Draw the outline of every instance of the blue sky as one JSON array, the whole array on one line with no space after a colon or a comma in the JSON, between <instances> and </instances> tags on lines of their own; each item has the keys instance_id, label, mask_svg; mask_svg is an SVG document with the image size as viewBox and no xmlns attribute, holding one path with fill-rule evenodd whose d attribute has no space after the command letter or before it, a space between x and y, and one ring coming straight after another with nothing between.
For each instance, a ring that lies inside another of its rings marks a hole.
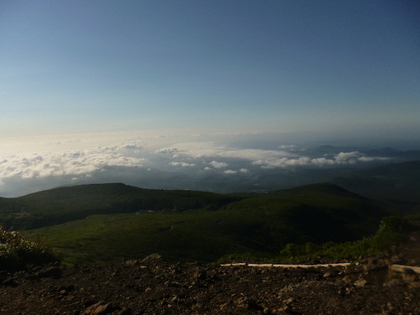
<instances>
[{"instance_id":1,"label":"blue sky","mask_svg":"<svg viewBox=\"0 0 420 315\"><path fill-rule=\"evenodd\" d=\"M392 146L398 149L420 149L420 6L417 1L360 0L208 1L122 1L0 0L0 196L14 196L64 185L105 182L121 182L152 188L172 188L170 179L176 177L191 183L213 177L236 183L250 181L272 171L286 174L290 169L345 167L366 167L394 161L389 157L366 153L362 147ZM321 153L314 148L325 143L337 146L333 153ZM195 188L178 183L176 188Z\"/></svg>"},{"instance_id":2,"label":"blue sky","mask_svg":"<svg viewBox=\"0 0 420 315\"><path fill-rule=\"evenodd\" d=\"M0 1L0 137L153 130L157 129L182 130L187 133L244 132L321 132L362 136L371 133L386 136L390 134L411 137L420 129L420 10L416 1L356 0L346 1L56 1Z\"/></svg>"}]
</instances>

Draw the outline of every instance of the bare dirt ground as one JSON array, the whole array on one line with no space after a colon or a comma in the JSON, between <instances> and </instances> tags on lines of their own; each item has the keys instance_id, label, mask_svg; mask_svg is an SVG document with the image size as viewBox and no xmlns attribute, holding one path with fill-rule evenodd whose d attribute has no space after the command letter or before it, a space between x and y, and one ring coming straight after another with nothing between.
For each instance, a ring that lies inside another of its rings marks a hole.
<instances>
[{"instance_id":1,"label":"bare dirt ground","mask_svg":"<svg viewBox=\"0 0 420 315\"><path fill-rule=\"evenodd\" d=\"M67 266L51 265L13 273L0 272L0 314L122 314L260 314L420 314L420 286L419 275L409 268L403 268L400 273L392 271L389 267L394 264L420 266L420 231L411 232L407 242L401 249L389 252L379 257L362 258L351 266L294 268L205 265L194 263L184 263L170 264L157 254L149 256L142 260L121 261L91 266Z\"/></svg>"}]
</instances>

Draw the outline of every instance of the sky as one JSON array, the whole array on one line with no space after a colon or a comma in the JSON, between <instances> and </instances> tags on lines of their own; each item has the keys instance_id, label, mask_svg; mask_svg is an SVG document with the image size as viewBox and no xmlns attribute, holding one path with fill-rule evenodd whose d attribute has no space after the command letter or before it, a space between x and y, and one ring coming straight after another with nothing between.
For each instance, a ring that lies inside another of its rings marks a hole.
<instances>
[{"instance_id":1,"label":"sky","mask_svg":"<svg viewBox=\"0 0 420 315\"><path fill-rule=\"evenodd\" d=\"M280 150L280 145L293 145L298 141L317 142L362 141L371 143L414 143L420 132L420 4L416 1L361 0L207 1L196 0L174 1L78 1L42 0L36 1L0 0L0 187L9 184L11 174L37 177L28 166L16 174L16 164L10 164L13 157L18 160L37 155L45 159L42 167L49 169L51 161L45 166L46 156L62 156L67 152L95 152L98 148L113 147L126 159L137 145L147 151L147 155L126 162L140 165L158 150L165 150L180 143L200 144L207 143L209 148L220 145L233 150Z\"/></svg>"}]
</instances>

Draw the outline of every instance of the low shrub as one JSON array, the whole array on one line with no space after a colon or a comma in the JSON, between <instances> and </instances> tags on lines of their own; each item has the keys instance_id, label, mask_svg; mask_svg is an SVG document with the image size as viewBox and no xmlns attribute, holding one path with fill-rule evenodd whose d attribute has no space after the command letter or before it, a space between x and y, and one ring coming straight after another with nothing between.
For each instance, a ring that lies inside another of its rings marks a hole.
<instances>
[{"instance_id":1,"label":"low shrub","mask_svg":"<svg viewBox=\"0 0 420 315\"><path fill-rule=\"evenodd\" d=\"M54 249L42 245L42 241L40 240L33 242L26 240L18 231L7 231L0 227L0 270L21 269L29 266L40 265L51 262L55 262L60 260L60 252Z\"/></svg>"},{"instance_id":2,"label":"low shrub","mask_svg":"<svg viewBox=\"0 0 420 315\"><path fill-rule=\"evenodd\" d=\"M380 226L376 234L358 241L341 243L329 242L317 245L318 244L308 243L301 245L291 243L287 244L280 252L280 261L285 262L289 262L300 261L308 257L314 259L320 257L336 259L343 259L349 257L355 257L378 254L388 249L394 245L401 243L404 239L404 232L409 224L406 218L398 217L385 217L381 222Z\"/></svg>"}]
</instances>

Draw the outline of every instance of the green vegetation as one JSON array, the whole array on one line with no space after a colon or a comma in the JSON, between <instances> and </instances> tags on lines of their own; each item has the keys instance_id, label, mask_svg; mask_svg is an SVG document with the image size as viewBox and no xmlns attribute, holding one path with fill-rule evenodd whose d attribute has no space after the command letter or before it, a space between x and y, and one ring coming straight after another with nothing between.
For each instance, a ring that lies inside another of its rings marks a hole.
<instances>
[{"instance_id":1,"label":"green vegetation","mask_svg":"<svg viewBox=\"0 0 420 315\"><path fill-rule=\"evenodd\" d=\"M33 242L27 240L19 233L15 231L7 231L0 227L0 270L19 269L23 268L29 265L38 265L61 260L59 252L49 247L43 246L40 240Z\"/></svg>"},{"instance_id":2,"label":"green vegetation","mask_svg":"<svg viewBox=\"0 0 420 315\"><path fill-rule=\"evenodd\" d=\"M352 171L347 174L343 174L333 180L333 183L353 192L378 200L385 200L392 203L388 210L395 215L406 215L419 213L420 207L420 161L407 161L409 162L392 163L368 169Z\"/></svg>"},{"instance_id":3,"label":"green vegetation","mask_svg":"<svg viewBox=\"0 0 420 315\"><path fill-rule=\"evenodd\" d=\"M73 263L89 262L93 263L123 258L128 259L141 258L151 253L158 252L168 260L177 261L197 261L212 262L230 253L260 257L278 256L279 251L288 243L304 244L308 242L319 244L333 240L338 242L353 241L374 233L385 213L371 204L369 200L347 192L339 187L328 184L319 184L265 194L243 195L225 195L209 194L185 191L169 192L166 198L172 197L172 205L192 204L197 206L189 210L179 207L166 208L158 211L139 214L125 213L99 214L57 225L32 230L22 231L29 239L35 239L39 235L48 239L48 245L61 248L66 262ZM201 200L201 204L196 203L195 198ZM160 194L157 190L151 194ZM200 199L201 195L209 199Z\"/></svg>"},{"instance_id":4,"label":"green vegetation","mask_svg":"<svg viewBox=\"0 0 420 315\"><path fill-rule=\"evenodd\" d=\"M2 265L13 264L21 265L57 258L47 248L59 248L65 263L96 263L119 259L139 259L157 251L170 261L194 261L213 262L223 257L220 261L244 260L249 261L297 261L305 257L316 258L320 256L337 259L373 254L388 247L399 240L398 229L403 223L394 218L380 220L389 215L380 204L331 184L316 184L262 194L245 194L227 195L190 191L170 191L142 189L120 184L105 184L64 187L16 198L0 198L0 224L20 229L20 234L2 231L4 235L16 235L16 240L2 245ZM45 240L42 247L39 241L40 237Z\"/></svg>"},{"instance_id":5,"label":"green vegetation","mask_svg":"<svg viewBox=\"0 0 420 315\"><path fill-rule=\"evenodd\" d=\"M187 210L199 209L216 210L226 204L242 199L233 195L224 195L212 193L191 191L169 191L149 189L143 189L118 183L116 184L96 184L65 187L39 192L16 198L0 198L0 225L18 230L39 228L68 222L85 218L90 215L118 213L132 213L142 210L148 210L172 212L179 212Z\"/></svg>"},{"instance_id":6,"label":"green vegetation","mask_svg":"<svg viewBox=\"0 0 420 315\"><path fill-rule=\"evenodd\" d=\"M319 245L309 242L303 245L288 243L280 252L280 257L277 259L282 262L290 262L301 261L306 258L315 259L319 257L327 258L340 259L370 255L376 255L390 248L394 245L401 243L404 239L402 232L408 227L408 220L401 217L385 217L382 221L376 234L358 241L352 242L338 243L330 241Z\"/></svg>"}]
</instances>

